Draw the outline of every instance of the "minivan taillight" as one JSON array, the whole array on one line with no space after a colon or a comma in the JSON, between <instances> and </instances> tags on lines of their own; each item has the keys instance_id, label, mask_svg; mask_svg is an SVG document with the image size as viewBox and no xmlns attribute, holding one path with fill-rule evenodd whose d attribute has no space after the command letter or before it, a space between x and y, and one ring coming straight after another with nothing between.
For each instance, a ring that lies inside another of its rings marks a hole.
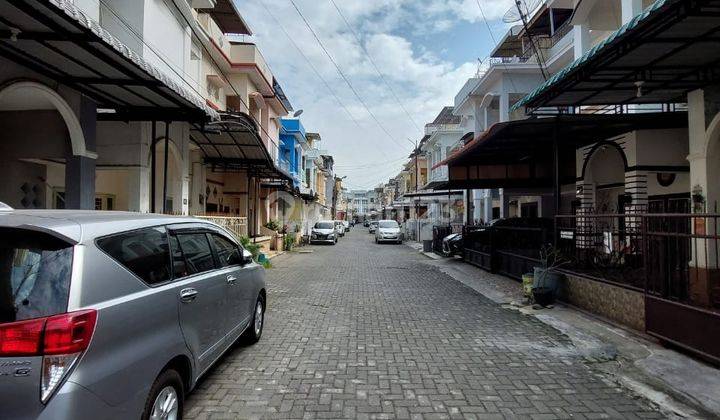
<instances>
[{"instance_id":1,"label":"minivan taillight","mask_svg":"<svg viewBox=\"0 0 720 420\"><path fill-rule=\"evenodd\" d=\"M86 310L53 316L48 318L45 326L43 346L43 355L49 355L75 353L84 351L88 346L94 330L97 314L95 310Z\"/></svg>"},{"instance_id":2,"label":"minivan taillight","mask_svg":"<svg viewBox=\"0 0 720 420\"><path fill-rule=\"evenodd\" d=\"M42 339L42 334L44 329L46 318L41 318L4 324L0 324L0 357L11 356L32 356L40 354Z\"/></svg>"},{"instance_id":3,"label":"minivan taillight","mask_svg":"<svg viewBox=\"0 0 720 420\"><path fill-rule=\"evenodd\" d=\"M0 357L13 356L43 356L40 389L41 402L46 403L63 380L71 371L82 352L88 348L94 331L97 318L97 311L92 309L61 314L48 317L10 323L0 325Z\"/></svg>"}]
</instances>

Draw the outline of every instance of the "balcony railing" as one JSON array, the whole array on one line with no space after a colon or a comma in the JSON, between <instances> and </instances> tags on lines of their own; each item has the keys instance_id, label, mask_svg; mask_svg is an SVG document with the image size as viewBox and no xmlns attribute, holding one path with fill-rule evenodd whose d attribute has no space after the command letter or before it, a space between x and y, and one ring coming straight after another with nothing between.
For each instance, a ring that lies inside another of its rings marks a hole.
<instances>
[{"instance_id":1,"label":"balcony railing","mask_svg":"<svg viewBox=\"0 0 720 420\"><path fill-rule=\"evenodd\" d=\"M248 222L247 217L239 217L216 215L204 215L200 216L194 216L194 217L214 223L232 232L238 239L243 236L248 236Z\"/></svg>"}]
</instances>

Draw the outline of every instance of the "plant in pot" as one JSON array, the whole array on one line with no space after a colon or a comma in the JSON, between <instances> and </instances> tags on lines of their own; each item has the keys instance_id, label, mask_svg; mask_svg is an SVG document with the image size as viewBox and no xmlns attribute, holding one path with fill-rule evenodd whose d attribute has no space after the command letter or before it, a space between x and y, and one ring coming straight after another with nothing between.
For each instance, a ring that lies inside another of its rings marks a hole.
<instances>
[{"instance_id":1,"label":"plant in pot","mask_svg":"<svg viewBox=\"0 0 720 420\"><path fill-rule=\"evenodd\" d=\"M544 307L553 303L556 295L561 275L557 270L563 265L567 263L561 256L559 251L549 244L540 248L540 257L541 265L534 268L533 285L532 292L534 301L538 304Z\"/></svg>"}]
</instances>

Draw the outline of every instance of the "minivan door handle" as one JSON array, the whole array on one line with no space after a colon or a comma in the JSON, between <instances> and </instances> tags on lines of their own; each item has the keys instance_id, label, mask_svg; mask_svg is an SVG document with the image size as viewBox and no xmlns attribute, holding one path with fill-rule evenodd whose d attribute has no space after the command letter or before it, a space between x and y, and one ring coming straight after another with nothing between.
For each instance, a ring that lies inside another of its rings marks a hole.
<instances>
[{"instance_id":1,"label":"minivan door handle","mask_svg":"<svg viewBox=\"0 0 720 420\"><path fill-rule=\"evenodd\" d=\"M235 276L231 275L227 275L227 283L230 285L234 285L237 279Z\"/></svg>"},{"instance_id":2,"label":"minivan door handle","mask_svg":"<svg viewBox=\"0 0 720 420\"><path fill-rule=\"evenodd\" d=\"M180 291L180 298L182 302L190 302L194 300L197 296L198 292L196 289L192 288L185 288Z\"/></svg>"}]
</instances>

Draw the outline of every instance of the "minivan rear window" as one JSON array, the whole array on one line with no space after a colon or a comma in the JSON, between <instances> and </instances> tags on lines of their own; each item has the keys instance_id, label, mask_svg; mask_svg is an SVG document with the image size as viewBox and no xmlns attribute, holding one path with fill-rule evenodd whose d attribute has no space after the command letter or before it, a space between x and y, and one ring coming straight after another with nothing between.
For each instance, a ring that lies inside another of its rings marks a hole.
<instances>
[{"instance_id":1,"label":"minivan rear window","mask_svg":"<svg viewBox=\"0 0 720 420\"><path fill-rule=\"evenodd\" d=\"M73 246L48 234L18 228L0 228L0 288L0 323L11 322L55 315L67 311L73 254Z\"/></svg>"}]
</instances>

